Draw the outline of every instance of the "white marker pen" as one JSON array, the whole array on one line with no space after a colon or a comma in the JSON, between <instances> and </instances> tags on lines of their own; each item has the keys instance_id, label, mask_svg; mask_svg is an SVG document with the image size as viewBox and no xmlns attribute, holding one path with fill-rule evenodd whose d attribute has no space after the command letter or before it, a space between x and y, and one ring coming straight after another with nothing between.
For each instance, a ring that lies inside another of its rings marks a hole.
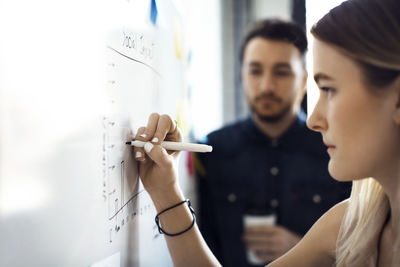
<instances>
[{"instance_id":1,"label":"white marker pen","mask_svg":"<svg viewBox=\"0 0 400 267\"><path fill-rule=\"evenodd\" d=\"M213 148L212 147L212 146L201 144L190 143L176 142L168 141L164 141L160 143L162 147L168 150L182 151L199 152L211 152ZM137 140L133 141L126 142L127 145L129 145L137 147L144 147L144 146L146 142Z\"/></svg>"}]
</instances>

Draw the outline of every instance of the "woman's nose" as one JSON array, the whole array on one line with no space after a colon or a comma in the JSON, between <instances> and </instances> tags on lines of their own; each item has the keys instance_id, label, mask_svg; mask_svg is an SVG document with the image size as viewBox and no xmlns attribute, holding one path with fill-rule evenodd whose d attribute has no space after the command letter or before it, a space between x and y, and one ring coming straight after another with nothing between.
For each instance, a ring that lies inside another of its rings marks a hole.
<instances>
[{"instance_id":1,"label":"woman's nose","mask_svg":"<svg viewBox=\"0 0 400 267\"><path fill-rule=\"evenodd\" d=\"M307 120L307 127L311 130L319 132L321 132L327 129L327 122L325 116L325 106L322 102L320 98L319 98L313 111L309 116Z\"/></svg>"}]
</instances>

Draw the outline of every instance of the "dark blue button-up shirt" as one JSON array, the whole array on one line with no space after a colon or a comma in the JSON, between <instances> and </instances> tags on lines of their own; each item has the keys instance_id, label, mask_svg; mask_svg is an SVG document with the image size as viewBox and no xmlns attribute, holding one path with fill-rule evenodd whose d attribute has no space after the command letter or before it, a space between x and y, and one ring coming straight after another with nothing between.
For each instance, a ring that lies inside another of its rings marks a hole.
<instances>
[{"instance_id":1,"label":"dark blue button-up shirt","mask_svg":"<svg viewBox=\"0 0 400 267\"><path fill-rule=\"evenodd\" d=\"M213 146L213 153L200 153L196 155L200 160L199 184L200 226L203 235L213 252L224 266L247 266L245 247L241 237L243 233L243 217L251 204L261 203L277 215L277 224L301 235L305 234L317 219L333 205L349 196L351 184L347 183L340 183L331 178L327 170L329 159L320 134L309 130L305 124L306 117L304 113L300 112L295 122L279 139L270 139L257 128L251 118L238 122L209 134L205 143Z\"/></svg>"}]
</instances>

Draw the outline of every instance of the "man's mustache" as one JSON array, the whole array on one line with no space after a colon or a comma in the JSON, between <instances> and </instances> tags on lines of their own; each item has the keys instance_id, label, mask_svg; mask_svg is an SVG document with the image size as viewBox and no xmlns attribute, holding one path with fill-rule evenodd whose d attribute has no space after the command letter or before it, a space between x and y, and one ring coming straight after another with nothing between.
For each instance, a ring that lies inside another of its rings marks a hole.
<instances>
[{"instance_id":1,"label":"man's mustache","mask_svg":"<svg viewBox=\"0 0 400 267\"><path fill-rule=\"evenodd\" d=\"M258 102L262 100L263 99L267 100L271 100L279 103L282 102L282 99L278 97L274 94L272 93L268 93L270 94L264 94L260 95L255 98L255 102Z\"/></svg>"}]
</instances>

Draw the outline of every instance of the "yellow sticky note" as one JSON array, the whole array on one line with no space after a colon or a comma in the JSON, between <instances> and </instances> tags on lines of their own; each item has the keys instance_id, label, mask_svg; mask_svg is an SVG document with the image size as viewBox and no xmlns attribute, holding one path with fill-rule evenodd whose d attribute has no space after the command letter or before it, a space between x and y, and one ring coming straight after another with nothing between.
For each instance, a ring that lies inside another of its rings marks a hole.
<instances>
[{"instance_id":1,"label":"yellow sticky note","mask_svg":"<svg viewBox=\"0 0 400 267\"><path fill-rule=\"evenodd\" d=\"M181 129L183 136L187 136L189 132L190 128L190 126L188 122L189 121L187 116L188 112L188 104L186 99L181 99L178 101L177 110L177 117L176 115L177 123L178 127Z\"/></svg>"},{"instance_id":2,"label":"yellow sticky note","mask_svg":"<svg viewBox=\"0 0 400 267\"><path fill-rule=\"evenodd\" d=\"M183 56L183 47L182 30L181 23L177 20L179 19L175 19L174 32L174 33L175 53L178 59L182 60Z\"/></svg>"}]
</instances>

